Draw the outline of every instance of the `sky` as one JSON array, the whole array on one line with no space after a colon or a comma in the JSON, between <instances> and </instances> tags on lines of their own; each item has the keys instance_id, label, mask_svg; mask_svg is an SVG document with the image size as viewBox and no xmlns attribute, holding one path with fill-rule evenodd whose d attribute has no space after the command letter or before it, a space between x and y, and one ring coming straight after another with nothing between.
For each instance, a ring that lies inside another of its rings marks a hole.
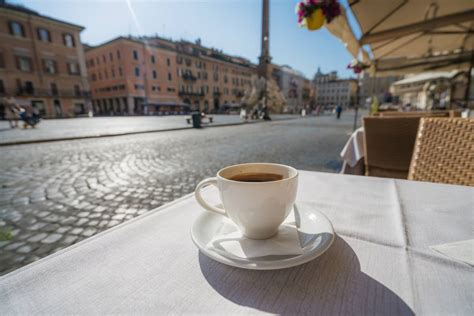
<instances>
[{"instance_id":1,"label":"sky","mask_svg":"<svg viewBox=\"0 0 474 316\"><path fill-rule=\"evenodd\" d=\"M37 11L41 14L83 26L87 28L81 33L81 42L93 45L97 45L119 36L136 35L157 35L176 40L182 39L193 41L200 38L204 46L214 47L232 55L241 56L257 63L260 52L261 20L262 5L260 0L12 0L6 1L10 3L20 4ZM288 65L304 74L307 78L312 79L319 66L324 73L335 70L344 78L353 75L345 66L353 59L340 41L334 37L324 28L311 32L298 26L295 11L296 0L270 0L270 54L274 63L281 65ZM341 2L347 7L346 0ZM356 23L351 18L350 23Z\"/></svg>"}]
</instances>

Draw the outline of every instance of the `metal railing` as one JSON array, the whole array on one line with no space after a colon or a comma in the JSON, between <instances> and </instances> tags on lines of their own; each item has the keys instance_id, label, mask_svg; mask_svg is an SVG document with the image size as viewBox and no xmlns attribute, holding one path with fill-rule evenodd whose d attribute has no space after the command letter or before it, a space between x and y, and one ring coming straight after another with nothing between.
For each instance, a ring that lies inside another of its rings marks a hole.
<instances>
[{"instance_id":1,"label":"metal railing","mask_svg":"<svg viewBox=\"0 0 474 316\"><path fill-rule=\"evenodd\" d=\"M17 90L13 92L15 93L10 93L11 95L18 96L46 97L56 97L77 98L90 98L90 91L82 90L58 90L46 89L26 88L22 88ZM9 94L8 92L5 94Z\"/></svg>"}]
</instances>

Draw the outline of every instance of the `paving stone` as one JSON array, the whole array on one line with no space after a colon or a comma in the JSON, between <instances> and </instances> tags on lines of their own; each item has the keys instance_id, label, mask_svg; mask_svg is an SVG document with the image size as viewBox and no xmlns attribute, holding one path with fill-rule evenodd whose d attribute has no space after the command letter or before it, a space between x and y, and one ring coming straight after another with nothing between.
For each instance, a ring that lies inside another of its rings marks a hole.
<instances>
[{"instance_id":1,"label":"paving stone","mask_svg":"<svg viewBox=\"0 0 474 316\"><path fill-rule=\"evenodd\" d=\"M32 247L29 245L25 245L21 247L16 250L16 252L24 254L29 253L32 251Z\"/></svg>"},{"instance_id":2,"label":"paving stone","mask_svg":"<svg viewBox=\"0 0 474 316\"><path fill-rule=\"evenodd\" d=\"M25 244L25 242L14 242L9 245L5 246L4 249L9 251L12 250L16 249L21 246Z\"/></svg>"},{"instance_id":3,"label":"paving stone","mask_svg":"<svg viewBox=\"0 0 474 316\"><path fill-rule=\"evenodd\" d=\"M28 242L38 242L45 238L48 234L46 233L39 233L32 236L33 237L28 238Z\"/></svg>"},{"instance_id":4,"label":"paving stone","mask_svg":"<svg viewBox=\"0 0 474 316\"><path fill-rule=\"evenodd\" d=\"M69 233L76 235L77 235L81 234L84 229L85 228L80 227L82 228L76 228L72 229Z\"/></svg>"},{"instance_id":5,"label":"paving stone","mask_svg":"<svg viewBox=\"0 0 474 316\"><path fill-rule=\"evenodd\" d=\"M53 243L57 242L58 240L62 238L63 235L55 233L48 235L46 238L41 241L41 242L50 244Z\"/></svg>"},{"instance_id":6,"label":"paving stone","mask_svg":"<svg viewBox=\"0 0 474 316\"><path fill-rule=\"evenodd\" d=\"M79 217L88 217L90 213L91 212L81 212L76 215Z\"/></svg>"},{"instance_id":7,"label":"paving stone","mask_svg":"<svg viewBox=\"0 0 474 316\"><path fill-rule=\"evenodd\" d=\"M74 236L71 235L67 236L62 240L63 245L64 244L69 245L73 244L77 239L78 241L78 236Z\"/></svg>"},{"instance_id":8,"label":"paving stone","mask_svg":"<svg viewBox=\"0 0 474 316\"><path fill-rule=\"evenodd\" d=\"M80 219L76 222L77 227L78 226L82 226L88 222L90 220L86 218L82 218Z\"/></svg>"},{"instance_id":9,"label":"paving stone","mask_svg":"<svg viewBox=\"0 0 474 316\"><path fill-rule=\"evenodd\" d=\"M120 223L118 220L111 220L108 224L108 225L106 226L111 227L115 226Z\"/></svg>"},{"instance_id":10,"label":"paving stone","mask_svg":"<svg viewBox=\"0 0 474 316\"><path fill-rule=\"evenodd\" d=\"M91 236L97 232L97 229L93 228L86 228L82 233L82 235L86 237L90 237Z\"/></svg>"}]
</instances>

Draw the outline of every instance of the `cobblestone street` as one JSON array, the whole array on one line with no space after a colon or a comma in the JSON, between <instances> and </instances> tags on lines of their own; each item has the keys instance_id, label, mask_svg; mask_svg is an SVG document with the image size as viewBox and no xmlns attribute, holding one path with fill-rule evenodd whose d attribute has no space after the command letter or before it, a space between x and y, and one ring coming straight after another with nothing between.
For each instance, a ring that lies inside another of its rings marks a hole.
<instances>
[{"instance_id":1,"label":"cobblestone street","mask_svg":"<svg viewBox=\"0 0 474 316\"><path fill-rule=\"evenodd\" d=\"M196 130L186 130L135 135L5 147L0 149L0 228L4 231L11 229L13 237L10 241L0 242L0 274L8 272L146 212L192 191L201 178L214 175L222 166L243 162L262 161L288 164L300 169L338 172L341 165L339 154L352 129L352 114L344 112L343 119L338 121L333 117L304 118L294 120Z\"/></svg>"}]
</instances>

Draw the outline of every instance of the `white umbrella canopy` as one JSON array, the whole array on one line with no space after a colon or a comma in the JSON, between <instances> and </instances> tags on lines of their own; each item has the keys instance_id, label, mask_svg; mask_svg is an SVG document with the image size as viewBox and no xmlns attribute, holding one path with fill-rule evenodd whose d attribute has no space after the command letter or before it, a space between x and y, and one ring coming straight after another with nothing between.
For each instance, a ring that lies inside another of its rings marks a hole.
<instances>
[{"instance_id":1,"label":"white umbrella canopy","mask_svg":"<svg viewBox=\"0 0 474 316\"><path fill-rule=\"evenodd\" d=\"M474 0L392 0L388 1L372 0L350 0L349 5L362 31L362 35L359 41L359 45L369 45L372 52L374 64L378 72L398 74L423 71L438 68L444 70L464 68L469 67L470 53L474 48Z\"/></svg>"}]
</instances>

